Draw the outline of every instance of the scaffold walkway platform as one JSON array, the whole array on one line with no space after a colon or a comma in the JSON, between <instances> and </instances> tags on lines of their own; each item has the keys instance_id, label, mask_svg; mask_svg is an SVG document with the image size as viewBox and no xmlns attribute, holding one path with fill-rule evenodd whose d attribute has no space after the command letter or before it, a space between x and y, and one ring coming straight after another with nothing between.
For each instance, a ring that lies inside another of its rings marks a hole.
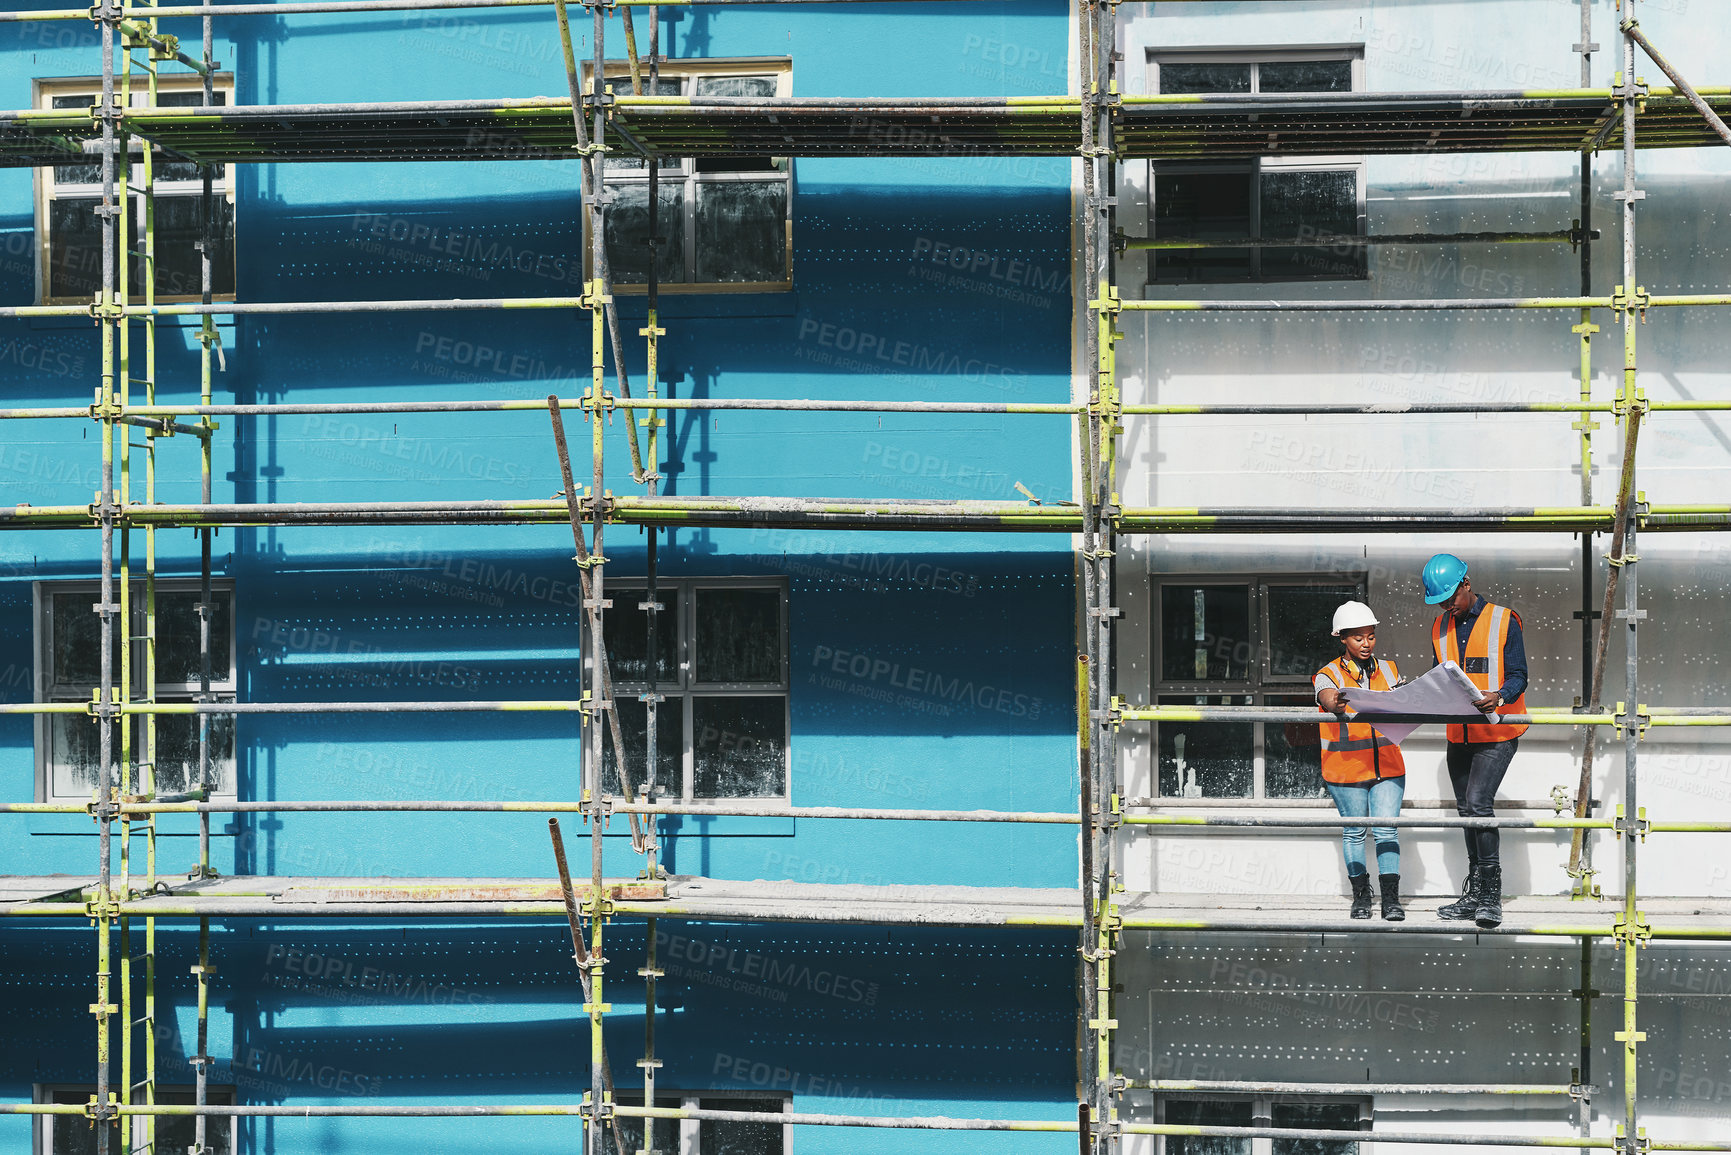
<instances>
[{"instance_id":1,"label":"scaffold walkway platform","mask_svg":"<svg viewBox=\"0 0 1731 1155\"><path fill-rule=\"evenodd\" d=\"M647 889L641 880L617 879L605 882L614 918L667 918L701 922L954 927L1080 928L1079 889L905 884L835 884L672 876L665 881L665 898L630 897ZM117 900L120 915L210 919L281 918L390 919L489 918L566 920L559 881L527 879L240 876L163 885L152 894ZM1124 893L1116 904L1125 930L1319 934L1378 932L1401 935L1463 935L1616 938L1620 901L1585 902L1567 895L1507 896L1503 924L1494 930L1435 919L1426 906L1441 905L1457 895L1410 895L1411 916L1407 922L1358 921L1319 912L1315 894ZM0 918L84 917L98 892L96 876L0 877ZM1654 940L1731 939L1731 898L1642 897L1646 931Z\"/></svg>"},{"instance_id":2,"label":"scaffold walkway platform","mask_svg":"<svg viewBox=\"0 0 1731 1155\"><path fill-rule=\"evenodd\" d=\"M1619 91L1580 89L1548 91L1123 96L1112 110L1118 159L1234 158L1382 153L1567 151L1622 147ZM608 144L615 152L665 156L962 157L1073 156L1082 101L1068 96L957 98L707 98L615 95L607 105ZM579 150L570 98L535 97L526 99L213 107L141 107L119 113L117 127L187 160L203 163L574 160ZM48 166L100 150L102 121L88 109L0 111L0 167ZM1719 139L1683 93L1655 86L1644 97L1638 148L1710 147ZM1717 112L1731 116L1731 87L1695 90Z\"/></svg>"}]
</instances>

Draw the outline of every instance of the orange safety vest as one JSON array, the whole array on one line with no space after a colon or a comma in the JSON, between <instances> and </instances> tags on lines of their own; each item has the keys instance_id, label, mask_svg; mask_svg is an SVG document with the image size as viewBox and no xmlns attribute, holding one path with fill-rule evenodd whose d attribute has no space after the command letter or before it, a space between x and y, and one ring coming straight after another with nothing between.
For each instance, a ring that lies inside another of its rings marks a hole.
<instances>
[{"instance_id":1,"label":"orange safety vest","mask_svg":"<svg viewBox=\"0 0 1731 1155\"><path fill-rule=\"evenodd\" d=\"M1337 720L1321 723L1321 772L1325 781L1337 784L1357 784L1404 776L1406 771L1400 749L1370 724ZM1387 691L1393 688L1400 678L1393 662L1378 660L1368 678L1364 677L1355 663L1344 655L1322 668L1319 674L1341 689L1358 688Z\"/></svg>"},{"instance_id":2,"label":"orange safety vest","mask_svg":"<svg viewBox=\"0 0 1731 1155\"><path fill-rule=\"evenodd\" d=\"M1468 635L1465 656L1459 653L1457 632L1448 613L1440 614L1433 624L1433 648L1437 662L1455 661L1484 695L1496 692L1503 683L1503 655L1511 622L1520 623L1519 615L1505 607L1486 602ZM1447 740L1452 743L1489 743L1518 738L1529 728L1524 724L1466 724L1447 726ZM1505 703L1498 713L1524 714L1526 709L1524 693L1513 702Z\"/></svg>"}]
</instances>

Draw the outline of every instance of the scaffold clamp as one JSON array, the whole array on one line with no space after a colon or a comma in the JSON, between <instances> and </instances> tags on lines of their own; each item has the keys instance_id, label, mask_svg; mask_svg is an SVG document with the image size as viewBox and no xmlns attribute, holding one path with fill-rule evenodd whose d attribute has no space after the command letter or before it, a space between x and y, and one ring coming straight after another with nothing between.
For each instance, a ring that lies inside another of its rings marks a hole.
<instances>
[{"instance_id":1,"label":"scaffold clamp","mask_svg":"<svg viewBox=\"0 0 1731 1155\"><path fill-rule=\"evenodd\" d=\"M1102 293L1101 298L1088 301L1088 307L1093 310L1113 314L1122 313L1123 305L1122 298L1113 286L1107 286Z\"/></svg>"},{"instance_id":2,"label":"scaffold clamp","mask_svg":"<svg viewBox=\"0 0 1731 1155\"><path fill-rule=\"evenodd\" d=\"M1624 703L1619 702L1614 717L1614 726L1619 736L1625 736L1626 729L1632 726L1637 739L1644 739L1651 722L1651 716L1645 704L1638 704L1632 714L1626 708ZM1644 611L1634 611L1641 616L1645 616ZM1617 616L1627 616L1626 611Z\"/></svg>"},{"instance_id":3,"label":"scaffold clamp","mask_svg":"<svg viewBox=\"0 0 1731 1155\"><path fill-rule=\"evenodd\" d=\"M1623 805L1618 805L1613 824L1613 828L1619 837L1626 833L1633 833L1643 842L1651 826L1650 822L1646 816L1645 806L1638 808L1637 817L1633 823L1628 823Z\"/></svg>"},{"instance_id":4,"label":"scaffold clamp","mask_svg":"<svg viewBox=\"0 0 1731 1155\"><path fill-rule=\"evenodd\" d=\"M1644 323L1647 311L1651 303L1651 296L1643 286L1637 286L1632 295L1627 292L1627 286L1619 284L1615 288L1610 301L1614 316L1630 309L1638 310ZM1641 192L1630 194L1631 199L1641 199L1646 195ZM1619 193L1617 197L1621 198L1625 194Z\"/></svg>"},{"instance_id":5,"label":"scaffold clamp","mask_svg":"<svg viewBox=\"0 0 1731 1155\"><path fill-rule=\"evenodd\" d=\"M1648 413L1650 406L1644 390L1636 389L1631 400L1621 389L1613 398L1612 403L1613 413L1620 419L1627 417L1630 412L1636 412L1644 416Z\"/></svg>"},{"instance_id":6,"label":"scaffold clamp","mask_svg":"<svg viewBox=\"0 0 1731 1155\"><path fill-rule=\"evenodd\" d=\"M606 292L606 286L604 280L596 279L585 283L584 293L580 296L579 303L581 308L592 311L612 301L611 295Z\"/></svg>"}]
</instances>

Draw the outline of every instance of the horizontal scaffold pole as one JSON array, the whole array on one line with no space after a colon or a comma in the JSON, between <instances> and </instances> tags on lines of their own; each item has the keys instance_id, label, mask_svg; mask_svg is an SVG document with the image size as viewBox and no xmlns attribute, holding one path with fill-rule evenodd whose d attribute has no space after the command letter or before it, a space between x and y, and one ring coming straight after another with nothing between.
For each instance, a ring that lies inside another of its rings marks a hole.
<instances>
[{"instance_id":1,"label":"horizontal scaffold pole","mask_svg":"<svg viewBox=\"0 0 1731 1155\"><path fill-rule=\"evenodd\" d=\"M1655 294L1630 300L1613 297L1453 298L1332 300L1130 299L1116 303L1125 311L1178 312L1215 311L1255 312L1436 311L1581 309L1638 310L1665 307L1731 307L1731 294L1715 294ZM133 304L112 307L113 314L134 317L324 314L342 313L576 309L587 307L583 297L513 297L350 301ZM0 306L0 318L78 317L90 315L91 307L86 305Z\"/></svg>"},{"instance_id":2,"label":"horizontal scaffold pole","mask_svg":"<svg viewBox=\"0 0 1731 1155\"><path fill-rule=\"evenodd\" d=\"M1550 310L1611 309L1619 312L1631 303L1617 297L1579 297L1366 299L1354 300L1186 299L1126 299L1116 304L1126 311L1167 312L1326 312ZM1632 303L1637 310L1658 307L1710 307L1731 305L1731 294L1673 294L1642 297Z\"/></svg>"},{"instance_id":3,"label":"horizontal scaffold pole","mask_svg":"<svg viewBox=\"0 0 1731 1155\"><path fill-rule=\"evenodd\" d=\"M1502 414L1617 413L1616 402L1553 401L1468 403L1448 402L1128 404L1119 408L1126 415L1168 416L1327 415L1404 416ZM183 416L246 416L509 412L547 410L545 398L445 401L363 402L309 402L135 405L119 407L117 419L196 436L208 435L203 426L169 425L162 420ZM1087 411L1087 404L1057 403L939 402L835 399L725 398L624 398L606 394L601 409L674 411L703 410L1071 415ZM97 419L88 407L0 408L0 419ZM1731 412L1731 400L1647 401L1647 412ZM583 397L561 399L561 409L578 410L594 407Z\"/></svg>"},{"instance_id":4,"label":"horizontal scaffold pole","mask_svg":"<svg viewBox=\"0 0 1731 1155\"><path fill-rule=\"evenodd\" d=\"M219 4L209 7L186 5L166 5L159 7L128 6L121 9L122 16L138 18L160 18L216 16L275 15L385 11L551 7L554 0L286 0L282 3L253 3ZM738 6L807 3L813 0L606 0L606 7L641 7ZM0 12L0 23L42 21L90 20L90 9L46 9ZM878 1L874 0L821 0L825 4ZM889 0L895 3L919 3L933 0Z\"/></svg>"},{"instance_id":5,"label":"horizontal scaffold pole","mask_svg":"<svg viewBox=\"0 0 1731 1155\"><path fill-rule=\"evenodd\" d=\"M1079 1124L1073 1119L1044 1120L929 1116L844 1115L803 1112L761 1112L613 1104L612 1113L623 1118L706 1121L779 1125L921 1130L1075 1133ZM593 1116L592 1103L570 1104L453 1105L449 1104L369 1104L241 1105L118 1104L112 1108L118 1115L173 1117L396 1117ZM1123 1123L1120 1130L1130 1134L1230 1138L1273 1138L1317 1142L1363 1142L1367 1135L1379 1143L1551 1147L1614 1149L1616 1140L1575 1136L1538 1136L1449 1132L1435 1133L1256 1127L1232 1127ZM83 1115L86 1107L75 1104L0 1103L0 1114ZM1731 1142L1704 1141L1654 1142L1653 1150L1731 1151Z\"/></svg>"},{"instance_id":6,"label":"horizontal scaffold pole","mask_svg":"<svg viewBox=\"0 0 1731 1155\"><path fill-rule=\"evenodd\" d=\"M669 528L785 528L981 532L997 531L1075 533L1081 530L1082 512L1076 505L1021 502L740 497L691 498L614 496L608 500L608 523ZM1229 533L1606 532L1613 528L1614 510L1608 505L1469 509L1346 510L1331 508L1124 508L1114 522L1118 533ZM560 524L570 519L566 502L551 499L406 502L127 505L114 521L123 526L156 526ZM1731 505L1651 505L1640 517L1645 530L1731 530ZM88 505L38 506L0 507L0 529L89 528L97 524Z\"/></svg>"},{"instance_id":7,"label":"horizontal scaffold pole","mask_svg":"<svg viewBox=\"0 0 1731 1155\"><path fill-rule=\"evenodd\" d=\"M1440 1083L1349 1083L1216 1080L1127 1079L1127 1088L1165 1092L1219 1092L1239 1094L1302 1095L1452 1095L1571 1096L1597 1093L1597 1086L1562 1083L1558 1084Z\"/></svg>"},{"instance_id":8,"label":"horizontal scaffold pole","mask_svg":"<svg viewBox=\"0 0 1731 1155\"><path fill-rule=\"evenodd\" d=\"M1205 239L1186 237L1123 237L1121 248L1130 251L1202 251L1262 248L1358 248L1385 245L1437 245L1483 243L1497 244L1546 243L1578 244L1582 238L1579 230L1566 229L1538 232L1491 231L1483 232L1390 234L1377 235L1321 233L1298 237L1251 237L1220 239ZM1599 230L1591 230L1590 239L1600 239Z\"/></svg>"},{"instance_id":9,"label":"horizontal scaffold pole","mask_svg":"<svg viewBox=\"0 0 1731 1155\"><path fill-rule=\"evenodd\" d=\"M1219 706L1161 705L1123 708L1114 714L1120 722L1219 722L1226 723L1267 722L1316 724L1333 720L1333 716L1304 707L1252 706L1245 707ZM1623 713L1578 713L1564 709L1534 710L1524 714L1498 714L1505 724L1551 726L1611 725L1621 727L1633 721L1641 727L1712 727L1731 726L1731 708L1712 708L1707 712L1669 713L1640 706L1633 718ZM1452 716L1389 713L1374 715L1375 721L1396 723L1484 725L1486 720L1483 714Z\"/></svg>"},{"instance_id":10,"label":"horizontal scaffold pole","mask_svg":"<svg viewBox=\"0 0 1731 1155\"><path fill-rule=\"evenodd\" d=\"M122 801L114 808L121 814L184 813L352 813L375 812L582 813L589 808L580 800L263 800L259 801L159 799ZM1061 812L774 806L742 803L642 803L619 800L609 804L612 811L628 814L682 816L1044 824L1076 825L1078 814ZM1333 815L1298 815L1275 812L1255 816L1199 813L1169 814L1127 813L1120 818L1125 825L1200 827L1339 828L1362 823L1357 819ZM1529 829L1538 830L1616 829L1617 821L1607 818L1416 815L1386 818L1387 825L1415 828ZM93 803L55 802L0 802L0 814L88 813ZM1731 822L1652 823L1646 828L1655 832L1731 833Z\"/></svg>"}]
</instances>

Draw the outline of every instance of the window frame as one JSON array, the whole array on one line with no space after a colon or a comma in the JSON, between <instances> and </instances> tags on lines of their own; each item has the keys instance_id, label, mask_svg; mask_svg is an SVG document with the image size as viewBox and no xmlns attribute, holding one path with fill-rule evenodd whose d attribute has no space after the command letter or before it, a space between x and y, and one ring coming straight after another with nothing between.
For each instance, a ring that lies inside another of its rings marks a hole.
<instances>
[{"instance_id":1,"label":"window frame","mask_svg":"<svg viewBox=\"0 0 1731 1155\"><path fill-rule=\"evenodd\" d=\"M1172 1101L1251 1102L1251 1126L1272 1129L1272 1109L1277 1101L1284 1104L1299 1103L1306 1105L1355 1105L1358 1109L1359 1128L1367 1138L1358 1141L1361 1155L1365 1155L1364 1144L1374 1143L1375 1101L1369 1096L1265 1094L1196 1092L1156 1093L1154 1100L1153 1115L1156 1123L1165 1123L1167 1105ZM1274 1137L1257 1137L1249 1139L1251 1155L1273 1155ZM1169 1136L1158 1136L1156 1155L1167 1155L1170 1149Z\"/></svg>"},{"instance_id":2,"label":"window frame","mask_svg":"<svg viewBox=\"0 0 1731 1155\"><path fill-rule=\"evenodd\" d=\"M661 168L658 182L664 191L674 181L683 183L683 275L694 279L697 268L697 188L703 184L748 183L784 183L786 190L783 225L785 262L782 279L770 281L706 282L690 279L658 283L659 294L750 293L790 292L793 288L793 242L794 166L792 158L774 158L780 165L775 172L732 172L698 173L693 158L684 157L678 169ZM737 57L660 61L660 80L678 79L683 83L702 77L773 76L776 80L776 98L792 96L792 62L790 57ZM608 60L603 73L610 91L619 96L630 95L629 64L623 60ZM647 165L641 171L606 169L604 184L647 184ZM591 215L583 213L585 275L594 278ZM609 290L616 294L646 294L646 284L614 282ZM583 64L583 90L590 91L593 63ZM612 151L610 155L637 156L628 149Z\"/></svg>"},{"instance_id":3,"label":"window frame","mask_svg":"<svg viewBox=\"0 0 1731 1155\"><path fill-rule=\"evenodd\" d=\"M657 727L668 724L668 705L678 703L681 737L679 802L700 806L747 802L791 807L792 782L791 675L789 633L790 614L788 582L776 577L664 577L657 575L657 600L663 608L663 629L670 617L676 630L674 649L674 680L655 680L652 691L661 696ZM694 793L696 782L696 699L724 697L778 698L782 699L784 788L778 796L697 797ZM697 601L702 590L771 589L779 596L779 680L775 682L699 682L696 667ZM643 578L622 576L609 580L605 596L618 608L623 596L641 597L647 588ZM615 698L651 692L651 682L620 679L614 683ZM584 663L586 682L590 666L587 626L585 622ZM665 786L658 786L658 796L671 797ZM649 655L650 669L654 668L654 655ZM604 631L614 628L604 621Z\"/></svg>"},{"instance_id":4,"label":"window frame","mask_svg":"<svg viewBox=\"0 0 1731 1155\"><path fill-rule=\"evenodd\" d=\"M34 298L38 304L88 304L88 296L49 296L53 248L51 204L60 199L83 199L102 196L101 183L58 185L53 165L36 168L33 179L35 275ZM36 78L32 83L32 108L53 110L55 97L90 95L93 103L101 97L101 76ZM236 236L229 249L238 273L239 222L235 212L236 165L213 165L213 197L227 200ZM202 92L203 80L196 73L158 73L158 93ZM202 179L186 181L156 181L151 194L157 199L202 196ZM232 107L236 84L233 73L217 73L213 78L214 87ZM130 99L130 109L147 108L148 93L143 72L139 72ZM156 303L198 302L202 294L156 294ZM143 192L126 193L127 214L123 221L132 219ZM234 301L236 293L213 293L213 301ZM118 76L115 96L119 99ZM142 146L135 155L142 155Z\"/></svg>"},{"instance_id":5,"label":"window frame","mask_svg":"<svg viewBox=\"0 0 1731 1155\"><path fill-rule=\"evenodd\" d=\"M78 579L33 582L32 616L34 639L34 702L91 702L91 686L60 681L53 660L53 597L58 594L88 595L93 605L100 600L100 581ZM212 579L211 596L228 598L230 625L226 676L219 677L218 653L214 652L210 694L218 701L237 701L239 677L237 628L234 610L235 584L232 578ZM89 794L63 795L53 793L53 715L35 716L35 798L39 802L89 801ZM157 682L158 701L193 701L200 692L199 682ZM201 578L157 577L156 594L199 592L202 586ZM239 774L234 774L229 789L212 789L212 798L236 799ZM132 581L132 597L141 602L145 593L143 580ZM134 670L135 677L141 677L142 658L128 651L130 659L138 663ZM119 581L115 582L115 595L119 597ZM116 670L116 695L119 682Z\"/></svg>"},{"instance_id":6,"label":"window frame","mask_svg":"<svg viewBox=\"0 0 1731 1155\"><path fill-rule=\"evenodd\" d=\"M77 1094L87 1101L94 1097L96 1089L93 1083L37 1083L33 1089L33 1103L52 1104L57 1094ZM31 1150L36 1155L56 1155L53 1144L53 1121L67 1116L36 1115ZM232 1085L210 1083L206 1089L207 1104L213 1106L231 1106L235 1104L236 1088ZM147 1116L131 1116L128 1150L145 1150L147 1134L145 1127ZM171 1084L157 1087L158 1093L182 1094L192 1098L197 1095L193 1084ZM232 1128L235 1116L210 1116L210 1125ZM231 1153L236 1149L230 1135L229 1149ZM83 1116L73 1117L83 1121Z\"/></svg>"},{"instance_id":7,"label":"window frame","mask_svg":"<svg viewBox=\"0 0 1731 1155\"><path fill-rule=\"evenodd\" d=\"M1313 673L1283 675L1274 673L1270 623L1271 589L1339 586L1354 587L1356 600L1367 600L1368 576L1362 573L1310 574L1254 571L1192 574L1168 573L1151 576L1151 618L1152 698L1157 704L1172 696L1249 697L1252 705L1264 705L1272 697L1301 696L1313 699L1312 682ZM1181 587L1218 586L1244 586L1249 603L1247 621L1252 637L1243 640L1253 648L1245 679L1165 679L1164 589L1168 586ZM1198 801L1161 793L1161 748L1157 723L1151 744L1150 796L1155 806L1200 801L1216 805L1255 805L1307 803L1326 808L1332 806L1325 794L1312 798L1270 798L1266 792L1266 729L1274 723L1251 722L1253 768L1251 794L1245 796L1203 794Z\"/></svg>"},{"instance_id":8,"label":"window frame","mask_svg":"<svg viewBox=\"0 0 1731 1155\"><path fill-rule=\"evenodd\" d=\"M1156 235L1156 184L1160 175L1241 173L1249 179L1249 236L1261 237L1262 175L1268 173L1351 172L1355 187L1355 235L1367 234L1367 187L1365 158L1361 155L1311 157L1266 156L1231 162L1148 161L1148 233ZM1365 91L1364 45L1336 45L1317 47L1153 49L1147 51L1147 92L1160 93L1160 68L1162 64L1247 64L1252 67L1250 96L1260 94L1260 64L1271 63L1347 61L1351 64L1351 92ZM1218 285L1365 281L1369 276L1367 252L1359 249L1360 269L1358 275L1266 276L1261 271L1263 247L1242 249L1249 256L1249 272L1244 277L1162 278L1158 275L1160 250L1150 250L1146 282L1149 288L1179 285Z\"/></svg>"},{"instance_id":9,"label":"window frame","mask_svg":"<svg viewBox=\"0 0 1731 1155\"><path fill-rule=\"evenodd\" d=\"M769 1090L717 1090L697 1091L658 1088L655 1093L655 1099L678 1099L683 1109L698 1109L702 1099L760 1100L778 1104L781 1114L791 1114L792 1098L791 1093ZM667 1120L676 1123L678 1128L678 1144L676 1152L663 1150L662 1155L700 1155L700 1137L703 1120L693 1119ZM627 1105L642 1105L642 1090L621 1090L615 1094L615 1102ZM785 1155L793 1150L793 1123L783 1123L781 1151Z\"/></svg>"}]
</instances>

